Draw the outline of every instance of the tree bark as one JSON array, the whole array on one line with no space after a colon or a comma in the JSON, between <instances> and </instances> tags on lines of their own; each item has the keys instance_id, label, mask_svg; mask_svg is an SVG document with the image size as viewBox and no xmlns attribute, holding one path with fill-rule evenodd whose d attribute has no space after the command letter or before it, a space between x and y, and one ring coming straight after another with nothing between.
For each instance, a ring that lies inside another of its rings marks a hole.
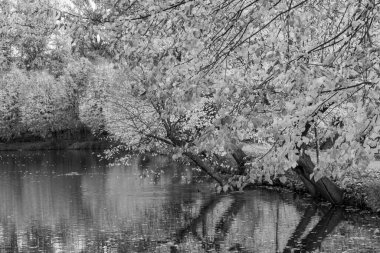
<instances>
[{"instance_id":1,"label":"tree bark","mask_svg":"<svg viewBox=\"0 0 380 253\"><path fill-rule=\"evenodd\" d=\"M343 201L343 193L341 189L333 182L327 177L323 177L317 181L310 179L310 176L314 171L315 166L311 159L309 155L303 153L297 162L297 165L294 169L304 184L306 188L313 197L321 197L330 202L334 204L341 204ZM239 167L239 173L244 173L245 167L245 162L247 155L236 145L234 145L232 155L236 161Z\"/></svg>"},{"instance_id":2,"label":"tree bark","mask_svg":"<svg viewBox=\"0 0 380 253\"><path fill-rule=\"evenodd\" d=\"M315 166L311 159L309 155L303 153L298 160L298 164L295 170L299 176L300 176L306 187L312 195L316 197L320 195L325 199L334 204L341 204L343 201L343 192L336 184L326 177L323 177L317 181L310 179L310 176L314 171Z\"/></svg>"},{"instance_id":3,"label":"tree bark","mask_svg":"<svg viewBox=\"0 0 380 253\"><path fill-rule=\"evenodd\" d=\"M311 180L310 176L314 171L315 166L311 159L309 155L304 153L302 146L297 149L301 154L297 162L297 165L295 169L296 173L299 175L305 186L311 194L312 196L316 197L320 195L326 200L334 204L341 204L343 201L343 192L336 184L326 177L323 177L316 182L313 177ZM306 122L304 131L302 132L301 136L306 136L311 128L313 120ZM326 105L318 111L322 113L326 111L329 107L329 105Z\"/></svg>"},{"instance_id":4,"label":"tree bark","mask_svg":"<svg viewBox=\"0 0 380 253\"><path fill-rule=\"evenodd\" d=\"M238 167L238 174L243 176L246 171L245 163L246 161L247 156L243 150L235 144L231 144L232 150L232 155L236 162Z\"/></svg>"},{"instance_id":5,"label":"tree bark","mask_svg":"<svg viewBox=\"0 0 380 253\"><path fill-rule=\"evenodd\" d=\"M299 149L302 154L297 161L297 165L294 169L304 184L306 188L313 197L321 197L333 204L341 204L343 201L343 191L333 182L327 177L323 177L316 182L313 177L311 180L310 176L314 171L315 166L310 157ZM212 178L222 186L225 184L225 180L221 177L213 170L211 165L208 164L204 161L197 155L190 152L183 153L194 162L198 166ZM236 162L238 167L238 171L239 175L243 175L246 171L245 163L246 163L247 156L243 150L235 144L231 142L232 156ZM303 135L306 135L311 125L309 122Z\"/></svg>"}]
</instances>

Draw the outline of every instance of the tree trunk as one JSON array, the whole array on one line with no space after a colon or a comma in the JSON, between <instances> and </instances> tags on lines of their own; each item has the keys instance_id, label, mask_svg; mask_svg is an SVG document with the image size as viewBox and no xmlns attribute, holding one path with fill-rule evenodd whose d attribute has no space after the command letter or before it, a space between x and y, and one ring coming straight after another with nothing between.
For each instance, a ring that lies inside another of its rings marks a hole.
<instances>
[{"instance_id":1,"label":"tree trunk","mask_svg":"<svg viewBox=\"0 0 380 253\"><path fill-rule=\"evenodd\" d=\"M299 158L297 167L294 169L304 184L306 188L313 197L321 197L330 202L334 204L341 204L343 201L343 192L336 184L326 177L322 177L321 179L316 182L314 179L310 179L310 176L314 171L315 166L311 159L309 155L303 153ZM244 166L247 155L239 148L234 144L232 154L238 164L239 168L239 173L243 173L245 166Z\"/></svg>"},{"instance_id":2,"label":"tree trunk","mask_svg":"<svg viewBox=\"0 0 380 253\"><path fill-rule=\"evenodd\" d=\"M311 194L311 195L316 197L320 195L325 199L334 204L341 204L343 201L343 192L336 184L326 177L323 177L317 181L310 179L310 175L313 173L315 166L311 159L309 155L303 153L300 157L298 161L298 166L294 169L300 177Z\"/></svg>"},{"instance_id":3,"label":"tree trunk","mask_svg":"<svg viewBox=\"0 0 380 253\"><path fill-rule=\"evenodd\" d=\"M297 163L298 165L294 169L304 184L306 188L313 197L321 197L333 204L341 204L343 201L343 192L336 184L326 177L323 177L317 181L310 179L310 176L314 171L315 166L311 159L309 155L303 153L300 157ZM208 164L204 161L197 155L190 152L183 153L194 162L198 166L222 186L225 184L225 180L221 177L213 170L211 165ZM241 176L245 171L245 164L247 156L237 145L232 144L232 154L238 166L238 172Z\"/></svg>"},{"instance_id":4,"label":"tree trunk","mask_svg":"<svg viewBox=\"0 0 380 253\"><path fill-rule=\"evenodd\" d=\"M247 156L243 150L235 144L232 144L231 142L232 154L232 155L236 162L238 167L238 174L240 175L244 175L246 171L245 163L246 161Z\"/></svg>"}]
</instances>

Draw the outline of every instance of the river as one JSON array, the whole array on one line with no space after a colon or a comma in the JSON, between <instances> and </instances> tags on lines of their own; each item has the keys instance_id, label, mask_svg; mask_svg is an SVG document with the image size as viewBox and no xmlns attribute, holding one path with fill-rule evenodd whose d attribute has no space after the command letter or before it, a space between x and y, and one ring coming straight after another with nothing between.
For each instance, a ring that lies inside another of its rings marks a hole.
<instances>
[{"instance_id":1,"label":"river","mask_svg":"<svg viewBox=\"0 0 380 253\"><path fill-rule=\"evenodd\" d=\"M174 163L163 157L153 157L146 159L139 157L132 159L129 165L113 165L99 160L95 154L82 151L72 151L60 152L51 151L47 152L0 152L0 252L348 252L380 252L380 217L362 211L331 207L327 204L319 204L310 199L293 193L264 189L259 189L223 195L215 194L210 183L206 182L203 175L187 166Z\"/></svg>"}]
</instances>

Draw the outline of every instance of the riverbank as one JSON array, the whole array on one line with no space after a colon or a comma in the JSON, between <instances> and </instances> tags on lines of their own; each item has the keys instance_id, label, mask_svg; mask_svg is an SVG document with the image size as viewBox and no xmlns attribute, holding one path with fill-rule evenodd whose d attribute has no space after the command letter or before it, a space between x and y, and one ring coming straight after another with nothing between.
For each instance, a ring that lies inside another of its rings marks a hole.
<instances>
[{"instance_id":1,"label":"riverbank","mask_svg":"<svg viewBox=\"0 0 380 253\"><path fill-rule=\"evenodd\" d=\"M343 186L337 182L336 183L340 186L343 191L343 201L342 205L364 210L367 210L374 213L380 214L380 169L375 166L380 166L380 162L376 161L370 166L370 170L372 170L372 173L358 177L351 176L350 181ZM292 169L286 172L287 181L283 184L278 180L275 180L273 186L265 183L261 187L278 188L278 190L284 189L288 189L300 194L310 195L309 194L303 183L298 176ZM321 199L319 200L325 203L325 200Z\"/></svg>"},{"instance_id":2,"label":"riverbank","mask_svg":"<svg viewBox=\"0 0 380 253\"><path fill-rule=\"evenodd\" d=\"M103 150L109 148L111 144L110 142L102 140L89 140L85 141L69 140L61 140L59 141L54 140L50 141L25 142L1 143L0 144L0 151L27 151L50 150Z\"/></svg>"},{"instance_id":3,"label":"riverbank","mask_svg":"<svg viewBox=\"0 0 380 253\"><path fill-rule=\"evenodd\" d=\"M380 213L380 156L377 156L375 161L371 161L366 169L360 172L347 175L347 180L344 184L341 182L336 182L337 184L343 191L344 196L343 205L350 206L357 208L369 210L376 213ZM298 176L293 170L288 170L286 173L287 180L283 185L279 180L275 180L275 187L291 189L291 190L299 193L308 194L306 189L303 183ZM251 144L243 147L243 151L251 155L258 156L266 153L269 147L261 144Z\"/></svg>"},{"instance_id":4,"label":"riverbank","mask_svg":"<svg viewBox=\"0 0 380 253\"><path fill-rule=\"evenodd\" d=\"M375 212L380 213L380 161L375 161L370 163L366 171L364 171L359 175L353 175L349 183L344 187L345 193L345 204L350 205L355 205L361 207L367 208Z\"/></svg>"}]
</instances>

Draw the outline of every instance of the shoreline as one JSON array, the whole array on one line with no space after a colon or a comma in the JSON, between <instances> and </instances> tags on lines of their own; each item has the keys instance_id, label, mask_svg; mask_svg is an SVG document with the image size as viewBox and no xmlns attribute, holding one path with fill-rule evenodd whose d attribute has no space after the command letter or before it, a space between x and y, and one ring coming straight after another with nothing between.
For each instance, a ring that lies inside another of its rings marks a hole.
<instances>
[{"instance_id":1,"label":"shoreline","mask_svg":"<svg viewBox=\"0 0 380 253\"><path fill-rule=\"evenodd\" d=\"M350 207L364 211L368 211L376 215L380 215L380 171L379 176L374 178L361 180L362 181L353 181L344 188L342 188L344 196L342 204L336 206L346 207ZM252 189L257 187L271 189L281 191L291 191L302 196L306 196L315 199L319 203L334 205L320 198L313 198L304 186L302 182L298 177L294 171L287 171L286 173L287 181L283 184L277 180L274 180L275 183L271 185L268 183L264 182L260 184L251 184L247 185L246 190Z\"/></svg>"},{"instance_id":2,"label":"shoreline","mask_svg":"<svg viewBox=\"0 0 380 253\"><path fill-rule=\"evenodd\" d=\"M29 151L52 150L102 150L110 147L111 142L102 140L86 140L82 141L74 140L65 140L59 141L53 140L51 141L25 142L0 143L0 151Z\"/></svg>"},{"instance_id":3,"label":"shoreline","mask_svg":"<svg viewBox=\"0 0 380 253\"><path fill-rule=\"evenodd\" d=\"M348 206L370 211L374 213L380 214L380 153L376 153L374 161L369 162L367 169L363 171L361 175L349 175L349 181L343 186L338 183L344 194L342 206ZM287 181L283 184L277 181L274 185L266 184L266 183L259 185L265 187L277 187L291 190L297 193L306 194L310 195L299 178L293 170L288 170L285 174ZM243 147L243 151L251 155L264 154L266 153L268 149L265 145L259 144L247 144ZM326 201L320 200L318 200L324 202Z\"/></svg>"}]
</instances>

